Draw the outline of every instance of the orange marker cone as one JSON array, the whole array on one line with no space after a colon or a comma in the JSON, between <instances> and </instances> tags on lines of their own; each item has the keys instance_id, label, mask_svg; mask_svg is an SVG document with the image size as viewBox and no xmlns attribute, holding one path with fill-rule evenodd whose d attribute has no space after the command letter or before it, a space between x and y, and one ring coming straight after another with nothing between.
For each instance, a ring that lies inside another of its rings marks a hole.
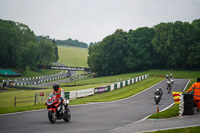
<instances>
[{"instance_id":1,"label":"orange marker cone","mask_svg":"<svg viewBox=\"0 0 200 133\"><path fill-rule=\"evenodd\" d=\"M159 106L157 106L157 113L159 113Z\"/></svg>"}]
</instances>

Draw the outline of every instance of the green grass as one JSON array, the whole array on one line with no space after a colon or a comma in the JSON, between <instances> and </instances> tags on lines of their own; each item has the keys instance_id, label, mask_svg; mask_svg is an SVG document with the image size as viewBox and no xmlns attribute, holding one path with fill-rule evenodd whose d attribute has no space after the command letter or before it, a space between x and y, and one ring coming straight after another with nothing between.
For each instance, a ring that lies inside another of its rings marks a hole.
<instances>
[{"instance_id":1,"label":"green grass","mask_svg":"<svg viewBox=\"0 0 200 133\"><path fill-rule=\"evenodd\" d=\"M28 111L32 110L45 109L46 107L46 105L44 104L40 104L42 105L32 106L34 105L30 106L32 105L26 106L12 107L1 107L0 110L0 114L4 114L17 112Z\"/></svg>"},{"instance_id":2,"label":"green grass","mask_svg":"<svg viewBox=\"0 0 200 133\"><path fill-rule=\"evenodd\" d=\"M61 70L57 70L45 69L41 69L40 71L36 71L28 70L22 72L22 77L26 78L25 77L27 78L28 77L35 77L48 75L55 74L61 72Z\"/></svg>"},{"instance_id":3,"label":"green grass","mask_svg":"<svg viewBox=\"0 0 200 133\"><path fill-rule=\"evenodd\" d=\"M150 132L144 132L147 133L199 133L200 131L200 126L197 126L195 127L184 128L176 129L164 130L160 131Z\"/></svg>"},{"instance_id":4,"label":"green grass","mask_svg":"<svg viewBox=\"0 0 200 133\"><path fill-rule=\"evenodd\" d=\"M148 70L150 71L146 71L152 76L164 76L165 79L166 74L170 75L168 74L172 73L174 78L190 79L197 79L197 77L200 77L200 71L179 71L165 70Z\"/></svg>"},{"instance_id":5,"label":"green grass","mask_svg":"<svg viewBox=\"0 0 200 133\"><path fill-rule=\"evenodd\" d=\"M88 49L84 48L66 47L68 46L58 46L58 50L59 58L58 62L63 64L67 66L78 67L88 67L87 62L88 53Z\"/></svg>"},{"instance_id":6,"label":"green grass","mask_svg":"<svg viewBox=\"0 0 200 133\"><path fill-rule=\"evenodd\" d=\"M149 117L147 118L168 118L175 117L179 115L179 104L176 104L170 108L169 109L159 113L156 113L152 115Z\"/></svg>"},{"instance_id":7,"label":"green grass","mask_svg":"<svg viewBox=\"0 0 200 133\"><path fill-rule=\"evenodd\" d=\"M137 77L140 75L147 74L148 72L149 71L145 71L143 72L139 72L133 73L123 74L111 76L98 77L92 78L92 76L88 76L88 77L81 80L82 79L73 82L71 83L63 83L61 84L62 86L67 85L79 85L84 84L82 85L91 84L107 83L113 83L121 81L123 81Z\"/></svg>"}]
</instances>

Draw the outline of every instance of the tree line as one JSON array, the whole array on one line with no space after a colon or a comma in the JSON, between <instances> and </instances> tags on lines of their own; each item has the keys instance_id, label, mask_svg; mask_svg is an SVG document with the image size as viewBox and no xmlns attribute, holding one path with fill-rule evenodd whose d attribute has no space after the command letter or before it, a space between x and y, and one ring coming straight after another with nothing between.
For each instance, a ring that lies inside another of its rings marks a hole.
<instances>
[{"instance_id":1,"label":"tree line","mask_svg":"<svg viewBox=\"0 0 200 133\"><path fill-rule=\"evenodd\" d=\"M76 40L73 40L70 38L66 40L56 40L56 43L59 45L69 46L74 47L87 48L88 48L88 44L87 44L83 42L79 42L79 41L75 39Z\"/></svg>"},{"instance_id":2,"label":"tree line","mask_svg":"<svg viewBox=\"0 0 200 133\"><path fill-rule=\"evenodd\" d=\"M12 21L4 20L0 19L0 67L5 68L17 68L21 73L24 69L25 71L27 67L31 67L29 68L34 69L36 68L38 64L46 64L46 65L50 64L54 61L57 61L59 57L58 56L58 50L57 45L55 41L50 41L44 37L39 39L37 39L34 33L27 25L20 23Z\"/></svg>"},{"instance_id":3,"label":"tree line","mask_svg":"<svg viewBox=\"0 0 200 133\"><path fill-rule=\"evenodd\" d=\"M191 22L193 23L177 21L175 22L161 23L151 28L145 27L139 28L135 30L129 30L129 32L126 32L120 29L116 30L115 33L106 37L100 42L89 47L89 51L88 64L91 70L101 76L106 75L111 75L131 72L140 71L151 69L176 69L199 70L200 66L200 19L198 19Z\"/></svg>"},{"instance_id":4,"label":"tree line","mask_svg":"<svg viewBox=\"0 0 200 133\"><path fill-rule=\"evenodd\" d=\"M73 47L88 48L88 44L83 42L79 42L79 41L75 39L76 40L73 40L70 38L66 40L58 40L52 39L48 36L37 36L37 39L43 38L43 37L47 38L47 40L51 41L55 41L57 45L68 46Z\"/></svg>"}]
</instances>

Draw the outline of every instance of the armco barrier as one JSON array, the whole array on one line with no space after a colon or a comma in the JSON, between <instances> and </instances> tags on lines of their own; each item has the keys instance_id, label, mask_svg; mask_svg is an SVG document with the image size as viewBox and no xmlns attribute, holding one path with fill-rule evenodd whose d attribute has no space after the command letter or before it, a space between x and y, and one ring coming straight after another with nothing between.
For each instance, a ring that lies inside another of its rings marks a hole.
<instances>
[{"instance_id":1,"label":"armco barrier","mask_svg":"<svg viewBox=\"0 0 200 133\"><path fill-rule=\"evenodd\" d=\"M69 98L72 99L76 99L76 91L70 91L70 93Z\"/></svg>"},{"instance_id":2,"label":"armco barrier","mask_svg":"<svg viewBox=\"0 0 200 133\"><path fill-rule=\"evenodd\" d=\"M69 99L70 97L70 92L65 92L65 99Z\"/></svg>"},{"instance_id":3,"label":"armco barrier","mask_svg":"<svg viewBox=\"0 0 200 133\"><path fill-rule=\"evenodd\" d=\"M121 88L120 87L121 82L118 82L117 85L117 89Z\"/></svg>"},{"instance_id":4,"label":"armco barrier","mask_svg":"<svg viewBox=\"0 0 200 133\"><path fill-rule=\"evenodd\" d=\"M111 85L107 86L107 92L111 91L111 86L109 86Z\"/></svg>"},{"instance_id":5,"label":"armco barrier","mask_svg":"<svg viewBox=\"0 0 200 133\"><path fill-rule=\"evenodd\" d=\"M141 79L141 81L143 76L145 80L146 79L148 78L148 75L142 75L142 76L131 79L126 81L122 81L108 86L106 86L95 88L80 90L76 91L64 92L66 93L65 96L70 99L74 99L88 96L96 94L99 94L110 91L113 91L120 88L124 87L128 85L133 84L137 82L139 82L140 78Z\"/></svg>"},{"instance_id":6,"label":"armco barrier","mask_svg":"<svg viewBox=\"0 0 200 133\"><path fill-rule=\"evenodd\" d=\"M97 87L99 88L95 88L94 91L95 94L99 94L103 93L107 91L107 87Z\"/></svg>"},{"instance_id":7,"label":"armco barrier","mask_svg":"<svg viewBox=\"0 0 200 133\"><path fill-rule=\"evenodd\" d=\"M115 87L115 84L112 84L111 87L110 91L114 91Z\"/></svg>"},{"instance_id":8,"label":"armco barrier","mask_svg":"<svg viewBox=\"0 0 200 133\"><path fill-rule=\"evenodd\" d=\"M114 84L114 90L118 89L117 88L117 84Z\"/></svg>"},{"instance_id":9,"label":"armco barrier","mask_svg":"<svg viewBox=\"0 0 200 133\"><path fill-rule=\"evenodd\" d=\"M83 97L89 96L90 95L94 95L94 88L89 89L79 90L78 89L76 97L78 98Z\"/></svg>"}]
</instances>

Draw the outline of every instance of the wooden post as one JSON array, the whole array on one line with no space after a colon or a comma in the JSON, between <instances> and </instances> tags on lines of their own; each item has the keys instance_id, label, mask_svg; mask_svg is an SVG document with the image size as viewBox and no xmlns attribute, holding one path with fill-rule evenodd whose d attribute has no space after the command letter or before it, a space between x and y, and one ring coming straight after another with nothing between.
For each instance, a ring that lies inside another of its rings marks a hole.
<instances>
[{"instance_id":1,"label":"wooden post","mask_svg":"<svg viewBox=\"0 0 200 133\"><path fill-rule=\"evenodd\" d=\"M37 95L37 91L35 95L34 105L36 106Z\"/></svg>"},{"instance_id":2,"label":"wooden post","mask_svg":"<svg viewBox=\"0 0 200 133\"><path fill-rule=\"evenodd\" d=\"M16 97L15 95L14 103L14 107L16 107Z\"/></svg>"}]
</instances>

